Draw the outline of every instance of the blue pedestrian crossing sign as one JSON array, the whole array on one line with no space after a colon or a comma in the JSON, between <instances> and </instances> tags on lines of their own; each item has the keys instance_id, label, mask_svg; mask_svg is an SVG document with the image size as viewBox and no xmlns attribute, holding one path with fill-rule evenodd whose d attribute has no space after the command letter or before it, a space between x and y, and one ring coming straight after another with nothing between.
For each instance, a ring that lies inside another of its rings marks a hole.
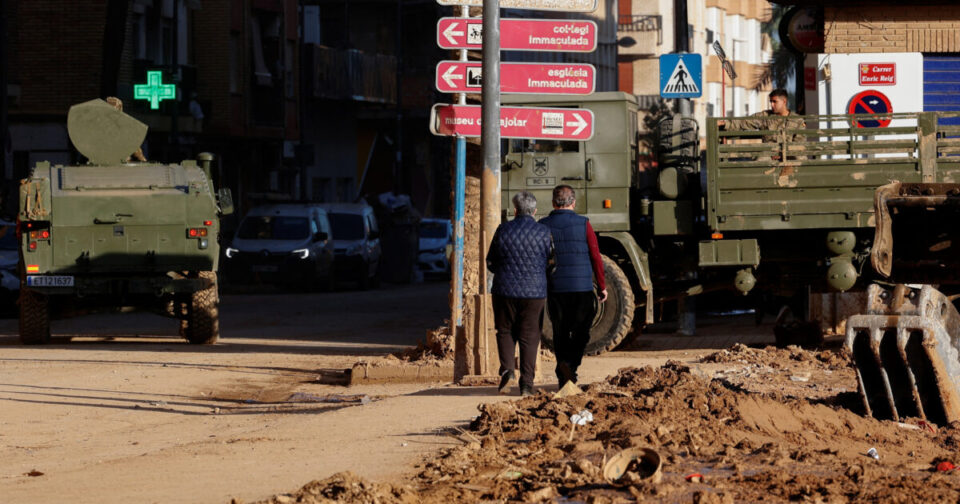
<instances>
[{"instance_id":1,"label":"blue pedestrian crossing sign","mask_svg":"<svg viewBox=\"0 0 960 504\"><path fill-rule=\"evenodd\" d=\"M664 98L699 98L702 94L702 61L701 54L687 53L679 54L665 54L660 56L659 63L660 87L660 96Z\"/></svg>"}]
</instances>

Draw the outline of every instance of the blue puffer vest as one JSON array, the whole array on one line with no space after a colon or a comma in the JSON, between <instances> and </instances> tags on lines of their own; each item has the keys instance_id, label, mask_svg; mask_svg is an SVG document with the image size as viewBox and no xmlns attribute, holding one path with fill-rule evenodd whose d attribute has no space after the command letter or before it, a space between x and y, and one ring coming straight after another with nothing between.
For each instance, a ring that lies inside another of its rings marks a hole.
<instances>
[{"instance_id":1,"label":"blue puffer vest","mask_svg":"<svg viewBox=\"0 0 960 504\"><path fill-rule=\"evenodd\" d=\"M506 297L533 299L547 297L547 285L546 270L551 248L551 234L548 228L538 223L530 216L522 216L500 225L495 234L487 259L488 265L494 274L492 290L493 294Z\"/></svg>"},{"instance_id":2,"label":"blue puffer vest","mask_svg":"<svg viewBox=\"0 0 960 504\"><path fill-rule=\"evenodd\" d=\"M576 214L573 210L555 209L546 217L539 222L550 228L553 237L556 257L556 268L549 280L550 291L562 293L567 292L589 292L593 290L593 273L586 236L586 218Z\"/></svg>"}]
</instances>

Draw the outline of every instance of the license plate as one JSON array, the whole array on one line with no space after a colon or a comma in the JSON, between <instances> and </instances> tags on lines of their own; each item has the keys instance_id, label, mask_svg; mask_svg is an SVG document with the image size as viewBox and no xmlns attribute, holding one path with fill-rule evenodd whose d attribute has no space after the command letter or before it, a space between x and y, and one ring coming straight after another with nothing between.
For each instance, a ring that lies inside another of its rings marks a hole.
<instances>
[{"instance_id":1,"label":"license plate","mask_svg":"<svg viewBox=\"0 0 960 504\"><path fill-rule=\"evenodd\" d=\"M278 266L274 265L253 265L251 270L255 272L278 272Z\"/></svg>"},{"instance_id":2,"label":"license plate","mask_svg":"<svg viewBox=\"0 0 960 504\"><path fill-rule=\"evenodd\" d=\"M27 276L27 285L33 287L74 287L74 276L59 276L39 275L37 276Z\"/></svg>"}]
</instances>

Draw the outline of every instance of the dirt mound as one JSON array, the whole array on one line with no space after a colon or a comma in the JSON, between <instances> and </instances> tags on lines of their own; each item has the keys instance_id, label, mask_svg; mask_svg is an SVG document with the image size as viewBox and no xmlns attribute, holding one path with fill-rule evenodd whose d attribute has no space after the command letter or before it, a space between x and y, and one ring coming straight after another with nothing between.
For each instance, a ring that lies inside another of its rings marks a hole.
<instances>
[{"instance_id":1,"label":"dirt mound","mask_svg":"<svg viewBox=\"0 0 960 504\"><path fill-rule=\"evenodd\" d=\"M261 502L260 504L281 504L294 503L319 504L355 502L389 504L411 504L419 502L416 492L408 487L387 485L370 482L350 472L342 472L320 481L312 481L293 494L282 494Z\"/></svg>"},{"instance_id":2,"label":"dirt mound","mask_svg":"<svg viewBox=\"0 0 960 504\"><path fill-rule=\"evenodd\" d=\"M703 357L698 360L716 369L711 377L720 379L730 385L752 392L765 394L774 397L799 398L843 404L859 410L859 400L856 395L856 376L849 355L844 351L812 351L793 346L785 348L767 347L763 349L751 348L741 344L737 344L728 349L718 351Z\"/></svg>"},{"instance_id":3,"label":"dirt mound","mask_svg":"<svg viewBox=\"0 0 960 504\"><path fill-rule=\"evenodd\" d=\"M401 360L409 362L415 362L437 360L453 360L454 356L454 339L451 333L448 322L448 325L427 331L425 340L419 341L417 347L408 349L392 354Z\"/></svg>"},{"instance_id":4,"label":"dirt mound","mask_svg":"<svg viewBox=\"0 0 960 504\"><path fill-rule=\"evenodd\" d=\"M718 351L701 358L699 362L710 363L740 363L771 366L775 368L783 366L792 361L804 363L814 363L819 367L832 370L836 370L849 367L851 363L848 353L828 350L818 351L806 350L796 346L789 346L785 348L778 348L771 346L761 349L751 348L743 344L738 343L727 349Z\"/></svg>"},{"instance_id":5,"label":"dirt mound","mask_svg":"<svg viewBox=\"0 0 960 504\"><path fill-rule=\"evenodd\" d=\"M784 399L748 392L717 379L708 381L692 373L689 368L674 362L660 368L626 369L604 383L588 386L584 394L556 400L544 394L516 402L483 405L480 416L471 427L478 441L447 451L424 465L417 482L424 502L473 501L481 499L535 501L562 496L573 501L596 502L646 498L671 501L717 502L797 499L814 501L885 500L889 498L917 502L952 498L960 488L960 476L933 472L936 463L954 455L960 431L950 425L935 433L926 427L868 419L848 410L800 399ZM600 471L605 461L622 449L643 446L655 448L663 459L662 481L656 484L640 481L620 488L606 483ZM571 442L571 414L587 409L595 420L574 430ZM870 448L879 450L879 461L866 455ZM700 482L689 482L686 476L699 475Z\"/></svg>"},{"instance_id":6,"label":"dirt mound","mask_svg":"<svg viewBox=\"0 0 960 504\"><path fill-rule=\"evenodd\" d=\"M540 502L616 502L646 500L677 502L740 502L800 500L814 502L938 502L955 499L960 489L960 474L936 471L938 462L953 461L960 446L960 424L938 427L913 420L903 423L872 419L840 406L844 401L792 397L780 392L760 393L731 382L727 377L708 379L704 373L674 361L658 368L624 369L604 382L588 385L582 394L556 399L545 393L516 401L481 405L480 415L460 438L463 445L444 450L422 464L409 487L388 487L355 482L337 498L344 502L401 502L411 496L424 503L495 501ZM658 482L628 473L623 484L612 484L603 477L603 465L621 450L635 446L656 449L663 464ZM793 351L732 349L726 352L746 355L756 365L791 364L781 368L793 373L797 364L811 370L810 385L845 372L849 387L856 387L851 370L826 359L789 358ZM309 495L331 495L330 486L346 484L329 480L312 485ZM593 419L573 428L571 415ZM755 375L752 381L770 381L767 376ZM875 447L879 459L867 455Z\"/></svg>"}]
</instances>

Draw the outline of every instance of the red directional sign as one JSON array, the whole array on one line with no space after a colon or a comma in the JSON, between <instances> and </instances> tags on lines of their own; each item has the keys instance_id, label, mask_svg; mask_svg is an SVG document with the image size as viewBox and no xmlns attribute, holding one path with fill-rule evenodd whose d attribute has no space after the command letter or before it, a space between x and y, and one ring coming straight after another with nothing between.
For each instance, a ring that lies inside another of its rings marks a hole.
<instances>
[{"instance_id":1,"label":"red directional sign","mask_svg":"<svg viewBox=\"0 0 960 504\"><path fill-rule=\"evenodd\" d=\"M594 66L587 64L500 63L500 92L516 94L563 94L588 95L594 92L596 72ZM482 83L482 62L441 61L437 66L436 77L436 87L438 91L448 93L459 93L480 92Z\"/></svg>"},{"instance_id":2,"label":"red directional sign","mask_svg":"<svg viewBox=\"0 0 960 504\"><path fill-rule=\"evenodd\" d=\"M500 22L500 50L563 52L593 52L597 44L597 25L594 21L571 20L503 18ZM437 27L437 42L439 47L446 49L480 49L482 45L482 18L457 18L449 17L439 19Z\"/></svg>"},{"instance_id":3,"label":"red directional sign","mask_svg":"<svg viewBox=\"0 0 960 504\"><path fill-rule=\"evenodd\" d=\"M501 138L553 139L586 141L593 137L594 114L588 109L514 107L501 107L500 112ZM457 105L437 104L431 109L430 129L433 134L443 136L481 137L481 105Z\"/></svg>"}]
</instances>

